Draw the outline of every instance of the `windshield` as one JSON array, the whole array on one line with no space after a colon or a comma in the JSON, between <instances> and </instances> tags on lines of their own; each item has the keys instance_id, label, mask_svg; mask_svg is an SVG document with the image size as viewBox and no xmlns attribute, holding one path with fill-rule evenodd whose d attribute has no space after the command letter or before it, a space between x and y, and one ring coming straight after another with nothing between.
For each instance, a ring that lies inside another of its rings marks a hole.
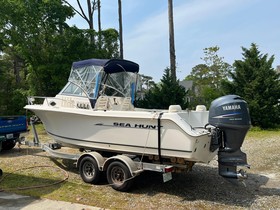
<instances>
[{"instance_id":1,"label":"windshield","mask_svg":"<svg viewBox=\"0 0 280 210\"><path fill-rule=\"evenodd\" d=\"M104 73L101 66L84 66L86 67L75 68L77 69L72 68L68 81L68 82L61 92L60 94L70 95L74 95L85 96L91 98L97 98L99 89L99 86L102 76Z\"/></svg>"},{"instance_id":2,"label":"windshield","mask_svg":"<svg viewBox=\"0 0 280 210\"><path fill-rule=\"evenodd\" d=\"M105 79L104 84L102 84L102 90L101 94L104 95L110 96L129 97L134 97L136 84L137 75L136 73L128 72L120 72L116 73L108 74L106 78Z\"/></svg>"}]
</instances>

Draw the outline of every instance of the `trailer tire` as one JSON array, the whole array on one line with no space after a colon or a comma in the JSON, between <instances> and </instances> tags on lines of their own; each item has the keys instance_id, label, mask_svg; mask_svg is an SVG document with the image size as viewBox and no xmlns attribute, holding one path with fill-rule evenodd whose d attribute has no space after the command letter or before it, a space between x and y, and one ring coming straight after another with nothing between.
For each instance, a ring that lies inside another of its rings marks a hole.
<instances>
[{"instance_id":1,"label":"trailer tire","mask_svg":"<svg viewBox=\"0 0 280 210\"><path fill-rule=\"evenodd\" d=\"M10 141L6 141L2 142L2 150L10 150L14 148L16 144L16 141L14 140Z\"/></svg>"},{"instance_id":2,"label":"trailer tire","mask_svg":"<svg viewBox=\"0 0 280 210\"><path fill-rule=\"evenodd\" d=\"M84 182L93 184L97 184L99 181L101 176L101 172L98 167L98 165L95 159L89 156L84 156L86 157L83 157L79 165L79 169L80 175Z\"/></svg>"},{"instance_id":3,"label":"trailer tire","mask_svg":"<svg viewBox=\"0 0 280 210\"><path fill-rule=\"evenodd\" d=\"M107 171L107 180L113 189L124 192L129 190L131 187L134 181L128 167L123 163L119 161L115 161L109 164Z\"/></svg>"}]
</instances>

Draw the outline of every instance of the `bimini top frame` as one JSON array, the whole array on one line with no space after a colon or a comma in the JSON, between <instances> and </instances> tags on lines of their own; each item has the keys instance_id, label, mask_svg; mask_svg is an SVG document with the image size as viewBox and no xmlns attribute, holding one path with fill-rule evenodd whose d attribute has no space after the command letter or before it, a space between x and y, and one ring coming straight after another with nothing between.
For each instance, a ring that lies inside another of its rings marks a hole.
<instances>
[{"instance_id":1,"label":"bimini top frame","mask_svg":"<svg viewBox=\"0 0 280 210\"><path fill-rule=\"evenodd\" d=\"M74 62L72 66L72 69L77 69L89 66L98 66L103 67L105 72L108 73L127 72L139 73L139 65L131 61L118 59L87 59L89 60L77 61L79 62Z\"/></svg>"}]
</instances>

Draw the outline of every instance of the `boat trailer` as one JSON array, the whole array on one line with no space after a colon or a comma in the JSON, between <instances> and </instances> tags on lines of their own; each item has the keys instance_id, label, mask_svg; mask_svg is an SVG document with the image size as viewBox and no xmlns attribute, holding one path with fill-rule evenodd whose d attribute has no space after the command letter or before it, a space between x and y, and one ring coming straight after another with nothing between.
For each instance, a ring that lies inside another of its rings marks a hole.
<instances>
[{"instance_id":1,"label":"boat trailer","mask_svg":"<svg viewBox=\"0 0 280 210\"><path fill-rule=\"evenodd\" d=\"M174 171L174 167L171 165L143 162L139 158L134 155L126 154L119 154L108 157L104 157L101 153L94 151L86 151L76 154L72 154L64 152L60 152L59 149L61 149L61 145L57 143L47 143L41 144L36 130L35 124L38 118L32 117L30 119L30 123L34 137L33 142L27 141L26 140L25 145L30 146L41 147L43 151L47 152L51 157L76 161L76 165L79 170L80 175L84 182L94 184L98 183L101 177L102 172L106 172L107 179L109 184L114 189L120 191L127 191L130 189L135 177L145 171L151 171L158 172L162 173L163 177L163 182L166 182L172 179L172 172Z\"/></svg>"}]
</instances>

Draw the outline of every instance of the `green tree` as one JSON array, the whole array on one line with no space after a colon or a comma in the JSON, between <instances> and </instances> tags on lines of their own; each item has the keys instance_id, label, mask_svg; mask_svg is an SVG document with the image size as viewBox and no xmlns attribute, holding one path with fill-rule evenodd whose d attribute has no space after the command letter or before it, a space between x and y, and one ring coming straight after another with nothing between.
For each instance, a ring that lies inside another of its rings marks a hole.
<instances>
[{"instance_id":1,"label":"green tree","mask_svg":"<svg viewBox=\"0 0 280 210\"><path fill-rule=\"evenodd\" d=\"M223 61L223 57L218 56L219 47L215 46L215 47L204 48L204 53L205 57L201 59L206 63L196 65L192 70L190 75L188 75L184 80L192 80L194 85L194 90L191 94L192 100L191 106L195 106L199 104L205 104L208 108L212 101L223 94L221 87L222 81L227 80L232 67L227 63Z\"/></svg>"},{"instance_id":2,"label":"green tree","mask_svg":"<svg viewBox=\"0 0 280 210\"><path fill-rule=\"evenodd\" d=\"M13 1L9 0L5 1L1 0L0 27L0 39L2 44L1 48L6 54L13 55L15 63L22 63L22 70L26 71L27 65L31 71L33 78L37 78L30 84L41 88L35 88L39 94L47 92L44 88L49 83L51 78L49 76L48 71L44 71L45 75L41 75L42 66L52 64L52 58L60 56L59 51L63 50L54 42L58 39L56 38L64 35L64 30L68 27L65 23L66 19L73 15L72 9L62 4L60 0L47 1L47 0L40 1L34 0L25 1L17 0ZM44 76L46 80L39 80ZM61 72L52 75L59 75Z\"/></svg>"},{"instance_id":3,"label":"green tree","mask_svg":"<svg viewBox=\"0 0 280 210\"><path fill-rule=\"evenodd\" d=\"M17 75L14 74L14 67L13 69L14 63L13 65L14 60L10 55L4 54L0 60L0 98L1 98L0 103L0 115L11 115L24 114L25 112L22 107L26 104L26 98L27 94L26 85L24 81L17 82L16 79ZM18 73L22 73L24 72L20 72Z\"/></svg>"},{"instance_id":4,"label":"green tree","mask_svg":"<svg viewBox=\"0 0 280 210\"><path fill-rule=\"evenodd\" d=\"M236 60L233 65L235 70L231 73L232 81L225 82L224 87L227 92L228 93L240 95L242 97L247 101L249 107L252 123L253 125L262 127L263 128L267 128L275 126L276 124L280 124L280 108L279 104L280 94L280 75L272 68L272 64L274 60L274 56L271 56L269 59L267 54L264 55L260 53L256 44L252 43L250 50L242 47L243 53L243 60Z\"/></svg>"},{"instance_id":5,"label":"green tree","mask_svg":"<svg viewBox=\"0 0 280 210\"><path fill-rule=\"evenodd\" d=\"M5 1L0 0L1 4L0 23L0 40L1 48L5 53L12 54L23 64L23 69L28 69L28 74L27 79L29 83L31 92L36 95L54 96L60 90L67 80L72 62L78 60L86 59L94 57L99 58L105 58L118 57L118 32L114 29L109 29L98 32L99 36L96 36L97 32L91 29L82 30L75 27L70 27L64 22L74 14L72 8L67 5L63 4L61 0L52 0L54 1L44 0L40 1L34 0L25 1L17 0L14 1L10 0ZM92 37L99 37L101 38L92 43L91 42Z\"/></svg>"},{"instance_id":6,"label":"green tree","mask_svg":"<svg viewBox=\"0 0 280 210\"><path fill-rule=\"evenodd\" d=\"M114 58L118 57L118 32L114 29L108 29L100 32L101 42L100 44L101 50L95 46L99 44L97 39L94 46L89 44L91 37L92 30L85 30L74 28L67 28L62 36L55 36L50 45L50 48L46 49L45 62L41 62L36 65L30 65L29 71L30 73L28 79L31 89L38 95L53 96L57 94L66 83L71 67L73 61L81 60L91 58Z\"/></svg>"},{"instance_id":7,"label":"green tree","mask_svg":"<svg viewBox=\"0 0 280 210\"><path fill-rule=\"evenodd\" d=\"M100 1L96 2L96 0L91 1L89 0L85 0L87 1L87 5L86 9L83 8L80 1L81 0L77 0L77 3L79 7L79 10L78 10L67 1L66 0L62 0L64 3L71 7L76 14L77 14L88 23L89 30L94 31L94 11L97 10L98 10L98 15L100 15ZM93 44L94 44L95 39L95 35L96 34L92 33L90 35L90 43ZM98 20L99 22L99 19Z\"/></svg>"},{"instance_id":8,"label":"green tree","mask_svg":"<svg viewBox=\"0 0 280 210\"><path fill-rule=\"evenodd\" d=\"M167 109L171 105L180 105L184 110L187 106L186 97L187 93L185 89L185 88L180 85L179 84L179 80L174 81L173 77L169 68L167 68L162 78L160 83L155 85L151 88L150 88L146 94L145 93L144 99L140 100L137 101L137 105L138 107L154 109Z\"/></svg>"}]
</instances>

